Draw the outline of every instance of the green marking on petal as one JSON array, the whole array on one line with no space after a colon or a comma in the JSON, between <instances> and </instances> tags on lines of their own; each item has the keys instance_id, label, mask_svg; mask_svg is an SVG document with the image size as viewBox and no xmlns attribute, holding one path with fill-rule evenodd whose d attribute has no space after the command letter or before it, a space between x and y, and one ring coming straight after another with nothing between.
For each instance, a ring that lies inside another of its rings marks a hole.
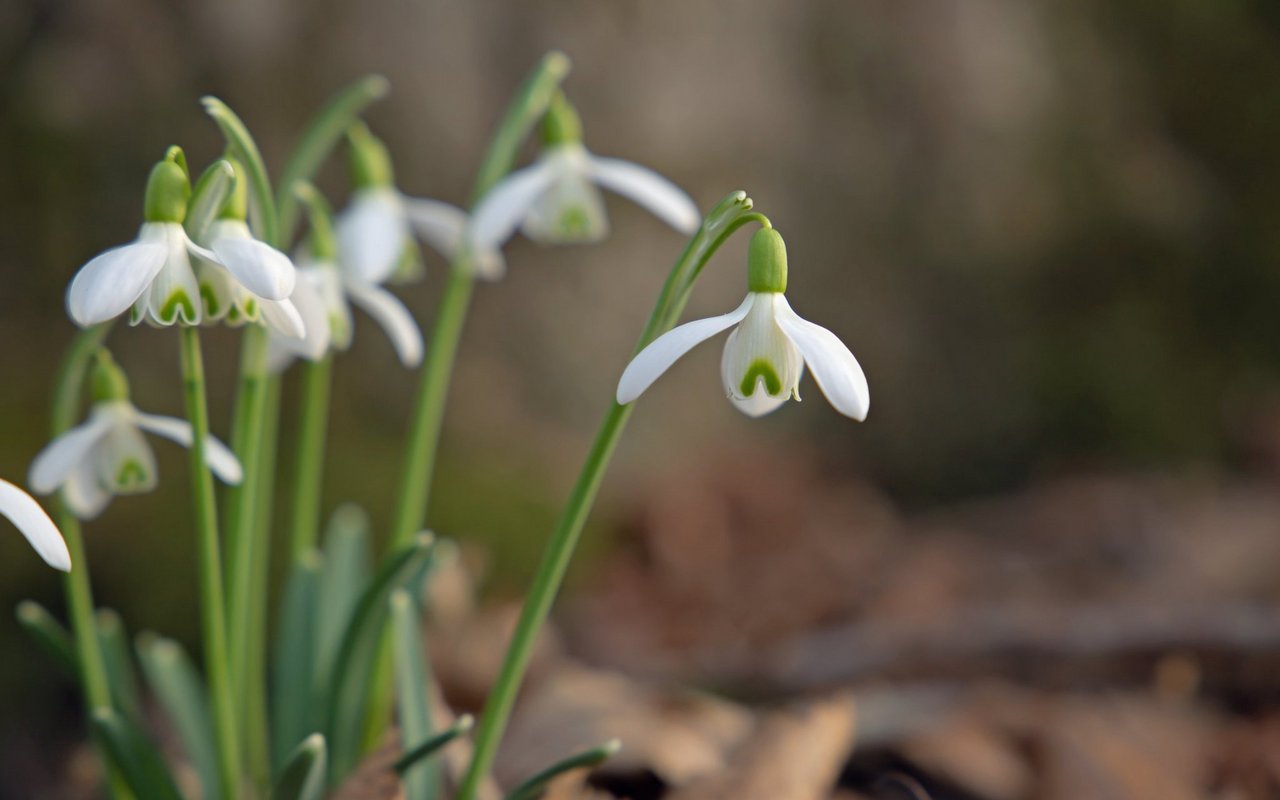
<instances>
[{"instance_id":1,"label":"green marking on petal","mask_svg":"<svg viewBox=\"0 0 1280 800\"><path fill-rule=\"evenodd\" d=\"M229 308L227 314L227 320L232 325L242 324L244 321L240 308L233 303Z\"/></svg>"},{"instance_id":2,"label":"green marking on petal","mask_svg":"<svg viewBox=\"0 0 1280 800\"><path fill-rule=\"evenodd\" d=\"M571 206L562 210L559 220L559 227L562 233L567 236L577 236L584 235L588 232L590 219L588 214L582 206Z\"/></svg>"},{"instance_id":3,"label":"green marking on petal","mask_svg":"<svg viewBox=\"0 0 1280 800\"><path fill-rule=\"evenodd\" d=\"M161 321L165 324L171 324L175 322L180 314L186 321L194 321L197 317L195 305L189 295L183 290L179 289L174 291L167 299L161 309L159 316Z\"/></svg>"},{"instance_id":4,"label":"green marking on petal","mask_svg":"<svg viewBox=\"0 0 1280 800\"><path fill-rule=\"evenodd\" d=\"M149 476L145 467L137 459L127 459L119 465L114 480L115 485L113 489L117 492L125 492L146 488Z\"/></svg>"},{"instance_id":5,"label":"green marking on petal","mask_svg":"<svg viewBox=\"0 0 1280 800\"><path fill-rule=\"evenodd\" d=\"M776 396L782 389L781 381L773 365L763 359L756 359L751 363L746 372L739 387L743 395L747 397L752 395L760 378L764 379L766 392L772 396Z\"/></svg>"},{"instance_id":6,"label":"green marking on petal","mask_svg":"<svg viewBox=\"0 0 1280 800\"><path fill-rule=\"evenodd\" d=\"M220 306L215 292L211 284L205 283L200 283L200 292L206 314L210 317L217 317L220 312Z\"/></svg>"}]
</instances>

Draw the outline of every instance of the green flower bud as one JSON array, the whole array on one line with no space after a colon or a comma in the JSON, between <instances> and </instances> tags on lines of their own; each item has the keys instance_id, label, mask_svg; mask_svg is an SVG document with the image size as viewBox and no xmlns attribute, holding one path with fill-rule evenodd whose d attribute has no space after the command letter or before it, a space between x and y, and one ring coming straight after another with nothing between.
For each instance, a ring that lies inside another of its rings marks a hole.
<instances>
[{"instance_id":1,"label":"green flower bud","mask_svg":"<svg viewBox=\"0 0 1280 800\"><path fill-rule=\"evenodd\" d=\"M169 222L181 224L185 218L191 191L189 179L185 166L185 158L177 147L170 149L168 156L153 167L148 180L144 206L144 218L146 222Z\"/></svg>"},{"instance_id":2,"label":"green flower bud","mask_svg":"<svg viewBox=\"0 0 1280 800\"><path fill-rule=\"evenodd\" d=\"M542 120L541 136L544 146L550 147L556 145L580 143L582 138L582 127L579 115L561 91L557 92L549 106Z\"/></svg>"},{"instance_id":3,"label":"green flower bud","mask_svg":"<svg viewBox=\"0 0 1280 800\"><path fill-rule=\"evenodd\" d=\"M101 348L96 352L93 364L91 379L91 388L92 398L95 403L129 400L129 386L126 376L105 348Z\"/></svg>"},{"instance_id":4,"label":"green flower bud","mask_svg":"<svg viewBox=\"0 0 1280 800\"><path fill-rule=\"evenodd\" d=\"M359 123L351 127L347 134L350 147L350 168L352 184L357 188L390 187L394 185L394 177L391 159L385 144L370 132L366 125Z\"/></svg>"},{"instance_id":5,"label":"green flower bud","mask_svg":"<svg viewBox=\"0 0 1280 800\"><path fill-rule=\"evenodd\" d=\"M761 228L755 233L750 241L748 258L748 274L749 291L760 293L769 292L780 293L785 292L787 285L787 260L785 244L777 230L772 228Z\"/></svg>"},{"instance_id":6,"label":"green flower bud","mask_svg":"<svg viewBox=\"0 0 1280 800\"><path fill-rule=\"evenodd\" d=\"M228 157L227 161L231 166L234 173L234 178L223 205L218 214L218 218L223 220L246 221L248 209L248 180L243 166L236 160Z\"/></svg>"}]
</instances>

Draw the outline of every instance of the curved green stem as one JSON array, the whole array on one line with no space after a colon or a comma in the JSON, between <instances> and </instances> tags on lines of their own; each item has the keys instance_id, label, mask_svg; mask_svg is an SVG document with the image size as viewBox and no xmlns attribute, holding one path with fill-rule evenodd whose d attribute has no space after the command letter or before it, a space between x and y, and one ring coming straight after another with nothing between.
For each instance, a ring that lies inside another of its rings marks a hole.
<instances>
[{"instance_id":1,"label":"curved green stem","mask_svg":"<svg viewBox=\"0 0 1280 800\"><path fill-rule=\"evenodd\" d=\"M506 654L499 676L487 700L474 740L474 753L458 793L457 800L472 800L484 776L488 774L524 676L538 634L554 602L613 453L634 405L622 405L612 402L606 412L561 517L548 542ZM636 353L673 326L687 302L695 280L711 256L735 230L760 216L750 213L751 201L740 191L729 196L714 208L673 266L636 347Z\"/></svg>"},{"instance_id":2,"label":"curved green stem","mask_svg":"<svg viewBox=\"0 0 1280 800\"><path fill-rule=\"evenodd\" d=\"M229 664L219 538L213 479L206 461L206 445L209 429L204 370L198 328L184 326L181 330L181 362L187 413L194 438L190 449L193 501L196 518L197 547L205 660L221 784L224 800L234 800L240 796L241 775L238 730Z\"/></svg>"},{"instance_id":3,"label":"curved green stem","mask_svg":"<svg viewBox=\"0 0 1280 800\"><path fill-rule=\"evenodd\" d=\"M296 475L293 498L293 514L290 553L295 560L315 547L318 536L321 507L320 501L323 478L325 445L329 416L329 401L331 381L332 359L328 356L317 362L307 362L302 368L300 389L301 393L295 469Z\"/></svg>"}]
</instances>

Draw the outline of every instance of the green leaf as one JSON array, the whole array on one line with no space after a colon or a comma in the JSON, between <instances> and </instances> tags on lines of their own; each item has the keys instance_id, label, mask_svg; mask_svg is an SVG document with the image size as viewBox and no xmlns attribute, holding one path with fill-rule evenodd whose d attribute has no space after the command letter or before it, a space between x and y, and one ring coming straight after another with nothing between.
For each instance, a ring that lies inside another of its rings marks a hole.
<instances>
[{"instance_id":1,"label":"green leaf","mask_svg":"<svg viewBox=\"0 0 1280 800\"><path fill-rule=\"evenodd\" d=\"M272 800L320 800L323 796L326 783L326 745L324 737L317 733L309 736L291 752L271 793Z\"/></svg>"},{"instance_id":2,"label":"green leaf","mask_svg":"<svg viewBox=\"0 0 1280 800\"><path fill-rule=\"evenodd\" d=\"M319 729L321 722L316 697L319 686L316 661L314 657L320 589L320 555L312 551L294 561L285 587L274 648L272 694L272 753L276 762L272 765L277 772L283 768L286 758L305 737Z\"/></svg>"},{"instance_id":3,"label":"green leaf","mask_svg":"<svg viewBox=\"0 0 1280 800\"><path fill-rule=\"evenodd\" d=\"M123 624L117 612L109 609L99 609L94 616L100 647L102 651L113 704L124 716L136 721L142 721L141 704L137 681Z\"/></svg>"},{"instance_id":4,"label":"green leaf","mask_svg":"<svg viewBox=\"0 0 1280 800\"><path fill-rule=\"evenodd\" d=\"M371 574L370 520L367 514L357 505L349 503L338 507L331 516L325 535L323 563L320 584L325 588L318 601L315 647L316 673L321 687L327 687L331 678L334 658L343 635Z\"/></svg>"},{"instance_id":5,"label":"green leaf","mask_svg":"<svg viewBox=\"0 0 1280 800\"><path fill-rule=\"evenodd\" d=\"M352 84L335 95L324 107L319 110L306 127L281 175L278 202L280 232L286 241L291 237L298 218L297 200L292 188L297 182L311 180L350 126L370 103L386 95L389 90L389 82L382 75L369 75Z\"/></svg>"},{"instance_id":6,"label":"green leaf","mask_svg":"<svg viewBox=\"0 0 1280 800\"><path fill-rule=\"evenodd\" d=\"M138 727L113 709L103 707L95 709L92 714L92 727L108 758L119 771L130 788L138 797L147 800L182 800L170 771L157 750Z\"/></svg>"},{"instance_id":7,"label":"green leaf","mask_svg":"<svg viewBox=\"0 0 1280 800\"><path fill-rule=\"evenodd\" d=\"M602 763L618 751L622 745L618 739L612 739L597 747L578 753L553 764L521 784L506 796L506 800L537 800L551 781L563 774L576 769L592 768Z\"/></svg>"},{"instance_id":8,"label":"green leaf","mask_svg":"<svg viewBox=\"0 0 1280 800\"><path fill-rule=\"evenodd\" d=\"M417 607L408 591L401 589L392 594L390 600L401 741L407 743L424 742L432 737L432 729L429 687L432 683ZM424 760L411 770L398 768L402 775L407 800L432 800L439 795L441 778L438 766L433 760Z\"/></svg>"},{"instance_id":9,"label":"green leaf","mask_svg":"<svg viewBox=\"0 0 1280 800\"><path fill-rule=\"evenodd\" d=\"M221 796L216 750L203 680L190 658L176 641L145 632L136 637L136 650L149 686L172 723L187 756L200 779L204 797L213 798Z\"/></svg>"},{"instance_id":10,"label":"green leaf","mask_svg":"<svg viewBox=\"0 0 1280 800\"><path fill-rule=\"evenodd\" d=\"M475 719L469 714L464 714L457 719L454 724L444 731L429 738L412 747L393 764L393 768L402 775L423 760L439 752L444 746L473 728ZM413 795L407 795L411 800Z\"/></svg>"},{"instance_id":11,"label":"green leaf","mask_svg":"<svg viewBox=\"0 0 1280 800\"><path fill-rule=\"evenodd\" d=\"M30 600L19 602L16 615L21 627L30 635L45 654L64 675L74 681L79 681L79 663L74 644L68 631L42 605Z\"/></svg>"},{"instance_id":12,"label":"green leaf","mask_svg":"<svg viewBox=\"0 0 1280 800\"><path fill-rule=\"evenodd\" d=\"M212 163L200 177L193 190L184 225L186 231L189 237L198 242L202 242L209 226L218 216L232 190L236 172L230 163L223 158Z\"/></svg>"},{"instance_id":13,"label":"green leaf","mask_svg":"<svg viewBox=\"0 0 1280 800\"><path fill-rule=\"evenodd\" d=\"M249 180L250 200L249 216L253 228L260 239L276 247L288 246L278 240L278 228L274 198L269 177L263 159L255 141L242 121L224 102L214 96L205 96L201 101L207 113L219 127L226 141L229 152L244 168Z\"/></svg>"},{"instance_id":14,"label":"green leaf","mask_svg":"<svg viewBox=\"0 0 1280 800\"><path fill-rule=\"evenodd\" d=\"M361 754L361 724L365 707L365 690L369 682L378 645L385 625L389 595L408 581L429 555L432 537L423 534L413 543L389 555L362 594L339 645L326 699L327 740L331 750L331 777L343 776L356 762Z\"/></svg>"}]
</instances>

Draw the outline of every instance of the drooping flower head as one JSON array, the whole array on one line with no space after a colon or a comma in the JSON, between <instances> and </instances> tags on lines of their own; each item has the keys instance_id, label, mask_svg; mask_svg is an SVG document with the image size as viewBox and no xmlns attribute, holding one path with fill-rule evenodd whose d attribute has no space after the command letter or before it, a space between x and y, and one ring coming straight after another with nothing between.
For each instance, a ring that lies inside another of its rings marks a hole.
<instances>
[{"instance_id":1,"label":"drooping flower head","mask_svg":"<svg viewBox=\"0 0 1280 800\"><path fill-rule=\"evenodd\" d=\"M62 534L40 505L27 493L10 482L0 479L0 515L8 519L19 531L47 564L61 571L68 572L72 566L69 552Z\"/></svg>"},{"instance_id":2,"label":"drooping flower head","mask_svg":"<svg viewBox=\"0 0 1280 800\"><path fill-rule=\"evenodd\" d=\"M295 268L288 256L252 235L247 223L248 203L248 180L239 162L228 160L235 175L229 193L216 218L199 236L216 258L197 257L196 270L204 321L209 324L223 320L234 327L254 322L264 324L274 333L299 340L306 334L305 322L291 299L297 281Z\"/></svg>"},{"instance_id":3,"label":"drooping flower head","mask_svg":"<svg viewBox=\"0 0 1280 800\"><path fill-rule=\"evenodd\" d=\"M595 156L583 146L581 119L562 93L557 95L544 118L542 129L543 151L535 163L512 173L487 193L475 210L470 235L471 245L478 250L497 249L519 227L528 238L543 243L587 243L602 240L609 231L600 186L636 201L683 234L693 233L701 220L696 205L680 188L651 170L626 161Z\"/></svg>"},{"instance_id":4,"label":"drooping flower head","mask_svg":"<svg viewBox=\"0 0 1280 800\"><path fill-rule=\"evenodd\" d=\"M141 432L146 431L190 447L193 441L192 426L185 420L142 413L130 403L127 378L105 350L100 350L95 360L92 379L93 403L88 420L55 439L38 454L31 465L28 483L38 494L48 494L60 489L70 509L81 519L97 517L115 495L142 493L152 490L158 481L154 454ZM211 437L206 443L206 461L213 473L226 483L237 484L242 478L242 469L235 455L219 441Z\"/></svg>"},{"instance_id":5,"label":"drooping flower head","mask_svg":"<svg viewBox=\"0 0 1280 800\"><path fill-rule=\"evenodd\" d=\"M869 409L869 392L863 370L847 347L831 331L797 316L783 295L787 287L786 246L779 232L768 227L754 233L749 250L749 292L743 303L732 313L682 324L653 341L630 362L619 381L616 400L621 404L633 402L680 357L710 337L733 326L724 350L720 369L726 393L734 406L749 416L761 416L777 409L789 399L799 400L799 383L807 364L822 391L836 411L861 422Z\"/></svg>"}]
</instances>

